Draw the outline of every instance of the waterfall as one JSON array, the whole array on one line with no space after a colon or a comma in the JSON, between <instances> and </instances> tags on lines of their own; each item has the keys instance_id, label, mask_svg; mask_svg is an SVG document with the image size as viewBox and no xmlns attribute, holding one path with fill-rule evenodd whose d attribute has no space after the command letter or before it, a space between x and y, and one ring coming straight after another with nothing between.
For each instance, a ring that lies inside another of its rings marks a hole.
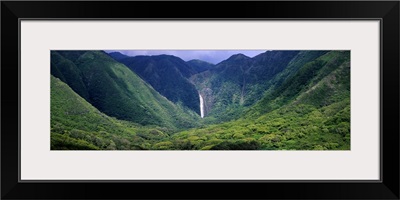
<instances>
[{"instance_id":1,"label":"waterfall","mask_svg":"<svg viewBox=\"0 0 400 200\"><path fill-rule=\"evenodd\" d=\"M200 104L200 114L201 118L204 118L204 103L203 98L199 92Z\"/></svg>"}]
</instances>

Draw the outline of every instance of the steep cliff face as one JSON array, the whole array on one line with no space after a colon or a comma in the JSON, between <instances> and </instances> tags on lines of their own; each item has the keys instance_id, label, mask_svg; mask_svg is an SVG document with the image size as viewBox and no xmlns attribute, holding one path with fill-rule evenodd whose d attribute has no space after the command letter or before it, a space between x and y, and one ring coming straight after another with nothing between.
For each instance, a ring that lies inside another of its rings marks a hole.
<instances>
[{"instance_id":1,"label":"steep cliff face","mask_svg":"<svg viewBox=\"0 0 400 200\"><path fill-rule=\"evenodd\" d=\"M213 93L212 89L208 88L202 88L199 92L200 94L203 98L204 112L204 116L207 116L210 112L213 105L214 99Z\"/></svg>"},{"instance_id":2,"label":"steep cliff face","mask_svg":"<svg viewBox=\"0 0 400 200\"><path fill-rule=\"evenodd\" d=\"M203 97L205 104L205 116L212 116L219 120L227 121L239 117L245 108L253 105L262 98L267 90L276 83L278 85L285 79L287 74L293 73L306 63L328 52L326 51L266 51L266 52L250 58L242 54L233 55L229 58L214 66L208 70L194 75L190 77L190 81L194 84Z\"/></svg>"}]
</instances>

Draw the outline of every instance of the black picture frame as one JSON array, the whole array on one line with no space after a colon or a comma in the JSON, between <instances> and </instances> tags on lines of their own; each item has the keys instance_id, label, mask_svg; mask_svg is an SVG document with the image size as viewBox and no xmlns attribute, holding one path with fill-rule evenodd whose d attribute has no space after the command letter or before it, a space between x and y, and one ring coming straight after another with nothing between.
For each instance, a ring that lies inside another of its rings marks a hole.
<instances>
[{"instance_id":1,"label":"black picture frame","mask_svg":"<svg viewBox=\"0 0 400 200\"><path fill-rule=\"evenodd\" d=\"M1 8L1 194L1 199L184 199L202 199L206 198L231 199L382 199L399 199L399 65L399 1L354 1L350 2L342 1L284 1L280 2L270 1L238 2L240 1L202 2L181 2L151 1L147 2L127 1L69 1L1 1ZM313 181L239 181L177 181L109 182L62 181L58 182L19 182L19 141L18 134L20 130L19 123L20 106L19 53L20 48L19 39L19 22L21 18L28 19L181 19L201 19L205 20L224 19L332 19L340 20L355 19L381 19L381 154L381 181L375 182L363 181L349 182L343 181L335 182ZM148 193L150 187L153 192Z\"/></svg>"}]
</instances>

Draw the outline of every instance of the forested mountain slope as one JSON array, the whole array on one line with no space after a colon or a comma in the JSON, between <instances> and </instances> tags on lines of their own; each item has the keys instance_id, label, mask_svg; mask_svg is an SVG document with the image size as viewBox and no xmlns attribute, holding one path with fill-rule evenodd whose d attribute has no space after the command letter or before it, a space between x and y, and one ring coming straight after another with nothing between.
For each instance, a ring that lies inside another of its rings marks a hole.
<instances>
[{"instance_id":1,"label":"forested mountain slope","mask_svg":"<svg viewBox=\"0 0 400 200\"><path fill-rule=\"evenodd\" d=\"M242 54L234 55L213 67L209 70L193 75L190 79L196 86L204 98L207 118L210 122L220 122L238 118L246 108L252 105L262 98L265 92L271 85L278 84L286 78L287 74L294 73L304 64L328 52L326 51L267 51L252 58L250 58Z\"/></svg>"},{"instance_id":2,"label":"forested mountain slope","mask_svg":"<svg viewBox=\"0 0 400 200\"><path fill-rule=\"evenodd\" d=\"M169 129L161 127L151 126L146 126L126 121L118 120L108 116L101 112L77 94L66 84L59 79L51 75L51 150L96 150L100 149L107 150L132 150L149 149L152 145L149 143L153 143L161 138L165 138L172 133Z\"/></svg>"},{"instance_id":3,"label":"forested mountain slope","mask_svg":"<svg viewBox=\"0 0 400 200\"><path fill-rule=\"evenodd\" d=\"M181 59L177 57L169 55L149 56L145 56L123 57L110 54L112 56L118 61L126 65L161 94L174 103L180 103L184 106L200 114L199 99L199 94L195 87L188 79L191 76L198 73L196 69Z\"/></svg>"},{"instance_id":4,"label":"forested mountain slope","mask_svg":"<svg viewBox=\"0 0 400 200\"><path fill-rule=\"evenodd\" d=\"M187 149L235 150L287 149L300 150L350 149L350 51L332 51L302 65L295 72L280 80L281 84L268 90L264 97L247 111L243 116L236 120L220 124L210 125L200 129L193 129L175 134L171 137L155 146L166 149L182 148L179 144L185 144Z\"/></svg>"},{"instance_id":5,"label":"forested mountain slope","mask_svg":"<svg viewBox=\"0 0 400 200\"><path fill-rule=\"evenodd\" d=\"M51 74L68 84L73 90L91 104L102 112L110 116L144 125L157 125L174 129L193 127L197 124L196 119L200 117L195 113L171 102L157 92L149 85L123 64L117 62L105 53L101 51L51 51Z\"/></svg>"}]
</instances>

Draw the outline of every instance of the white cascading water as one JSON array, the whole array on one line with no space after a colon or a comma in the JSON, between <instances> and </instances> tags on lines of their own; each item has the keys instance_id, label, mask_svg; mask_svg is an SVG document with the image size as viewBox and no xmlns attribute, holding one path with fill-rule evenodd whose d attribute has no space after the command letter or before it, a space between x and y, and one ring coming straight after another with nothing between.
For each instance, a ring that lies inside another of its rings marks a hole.
<instances>
[{"instance_id":1,"label":"white cascading water","mask_svg":"<svg viewBox=\"0 0 400 200\"><path fill-rule=\"evenodd\" d=\"M201 118L204 118L204 105L203 98L199 93L200 103L200 112Z\"/></svg>"}]
</instances>

